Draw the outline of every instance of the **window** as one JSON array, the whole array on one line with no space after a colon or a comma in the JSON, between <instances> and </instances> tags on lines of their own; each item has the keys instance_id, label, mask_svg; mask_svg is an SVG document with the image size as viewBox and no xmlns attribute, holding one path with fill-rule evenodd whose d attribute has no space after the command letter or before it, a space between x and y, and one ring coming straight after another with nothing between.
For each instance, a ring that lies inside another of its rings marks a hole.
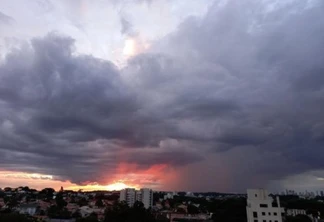
<instances>
[{"instance_id":1,"label":"window","mask_svg":"<svg viewBox=\"0 0 324 222\"><path fill-rule=\"evenodd\" d=\"M263 208L267 208L269 206L266 204L260 204L260 207Z\"/></svg>"},{"instance_id":2,"label":"window","mask_svg":"<svg viewBox=\"0 0 324 222\"><path fill-rule=\"evenodd\" d=\"M254 222L258 222L258 220L254 220Z\"/></svg>"},{"instance_id":3,"label":"window","mask_svg":"<svg viewBox=\"0 0 324 222\"><path fill-rule=\"evenodd\" d=\"M274 215L277 216L277 214L278 213L274 212Z\"/></svg>"},{"instance_id":4,"label":"window","mask_svg":"<svg viewBox=\"0 0 324 222\"><path fill-rule=\"evenodd\" d=\"M257 194L255 194L255 197L257 197Z\"/></svg>"},{"instance_id":5,"label":"window","mask_svg":"<svg viewBox=\"0 0 324 222\"><path fill-rule=\"evenodd\" d=\"M278 220L275 220L275 222L278 222Z\"/></svg>"},{"instance_id":6,"label":"window","mask_svg":"<svg viewBox=\"0 0 324 222\"><path fill-rule=\"evenodd\" d=\"M271 215L270 211L268 214L269 215Z\"/></svg>"},{"instance_id":7,"label":"window","mask_svg":"<svg viewBox=\"0 0 324 222\"><path fill-rule=\"evenodd\" d=\"M262 212L262 215L265 216L265 212Z\"/></svg>"},{"instance_id":8,"label":"window","mask_svg":"<svg viewBox=\"0 0 324 222\"><path fill-rule=\"evenodd\" d=\"M253 212L253 217L255 218L259 217L257 215L257 212Z\"/></svg>"},{"instance_id":9,"label":"window","mask_svg":"<svg viewBox=\"0 0 324 222\"><path fill-rule=\"evenodd\" d=\"M266 222L266 220L263 220L263 222Z\"/></svg>"}]
</instances>

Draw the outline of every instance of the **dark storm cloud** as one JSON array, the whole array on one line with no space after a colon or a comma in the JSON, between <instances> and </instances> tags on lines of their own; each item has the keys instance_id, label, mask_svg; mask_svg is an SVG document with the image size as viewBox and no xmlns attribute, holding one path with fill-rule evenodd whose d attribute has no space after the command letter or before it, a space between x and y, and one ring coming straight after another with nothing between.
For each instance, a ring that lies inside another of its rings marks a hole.
<instances>
[{"instance_id":1,"label":"dark storm cloud","mask_svg":"<svg viewBox=\"0 0 324 222\"><path fill-rule=\"evenodd\" d=\"M34 39L30 47L26 46L8 55L5 62L0 68L0 148L3 154L0 158L2 168L40 172L54 175L77 182L92 181L104 182L103 173L112 173L120 162L134 163L144 168L156 164L166 164L184 171L189 169L196 173L203 172L200 179L205 183L197 183L194 178L184 176L177 186L194 190L243 189L249 186L264 186L270 181L314 170L324 170L322 159L324 140L324 86L323 78L324 62L324 27L323 4L320 0L312 5L278 3L271 7L265 2L251 0L247 1L229 1L223 4L214 3L204 18L189 18L178 27L177 31L154 43L149 52L131 58L126 67L120 70L111 63L88 56L73 56L73 40L52 34L42 38ZM125 19L121 33L127 33L132 28ZM209 180L216 175L223 185Z\"/></svg>"},{"instance_id":2,"label":"dark storm cloud","mask_svg":"<svg viewBox=\"0 0 324 222\"><path fill-rule=\"evenodd\" d=\"M75 182L90 181L99 181L102 173L97 169L103 169L108 172L117 168L116 153L124 147L143 147L153 144L158 145L160 136L148 130L159 130L146 117L139 114L142 105L137 102L137 97L122 81L118 70L113 64L87 56L72 56L73 50L73 40L53 34L50 34L44 38L34 39L30 47L27 46L8 55L4 64L0 67L1 79L1 122L0 147L2 151L1 162L1 167L13 170L25 170L53 174L65 179L71 179ZM181 165L196 161L197 157L189 158L191 154L184 154L178 161L174 159L168 160L172 155L163 151L158 153L149 153L147 158L153 158L150 164L173 163ZM131 162L141 165L148 165L147 159L133 157Z\"/></svg>"},{"instance_id":3,"label":"dark storm cloud","mask_svg":"<svg viewBox=\"0 0 324 222\"><path fill-rule=\"evenodd\" d=\"M190 18L181 25L176 33L171 34L154 46L152 52L163 52L164 56L158 55L146 57L132 61L126 71L132 73L129 69L137 69L137 79L131 79L133 85L149 92L151 101L160 100L151 108L157 116L161 116L171 123L175 123L173 130L166 132L167 137L189 139L202 142L212 150L223 151L222 156L229 162L240 161L239 165L230 163L227 167L235 171L230 175L233 179L230 186L238 188L242 184L240 188L257 184L263 186L270 180L314 170L320 170L324 167L319 157L323 156L321 126L323 121L324 97L323 67L324 57L321 51L324 46L323 38L324 17L322 13L324 6L322 2L317 1L312 5L306 2L302 4L278 4L272 9L263 3L255 1L229 2L223 5L215 4L209 11L206 17L201 20ZM243 149L246 154L244 162L236 157L237 153L228 150ZM226 101L232 105L223 108L217 105L217 101ZM197 166L202 172L207 167L204 163ZM195 184L189 179L182 184ZM201 103L208 105L199 109Z\"/></svg>"},{"instance_id":4,"label":"dark storm cloud","mask_svg":"<svg viewBox=\"0 0 324 222\"><path fill-rule=\"evenodd\" d=\"M133 156L129 156L121 160L124 162L129 163L140 163L140 166L144 167L148 167L157 164L166 164L170 166L181 166L185 165L199 161L201 161L203 158L196 153L188 151L184 148L181 150L174 150L168 151L168 150L160 152L150 151L146 150L139 152L135 154L139 156L137 158L133 158Z\"/></svg>"}]
</instances>

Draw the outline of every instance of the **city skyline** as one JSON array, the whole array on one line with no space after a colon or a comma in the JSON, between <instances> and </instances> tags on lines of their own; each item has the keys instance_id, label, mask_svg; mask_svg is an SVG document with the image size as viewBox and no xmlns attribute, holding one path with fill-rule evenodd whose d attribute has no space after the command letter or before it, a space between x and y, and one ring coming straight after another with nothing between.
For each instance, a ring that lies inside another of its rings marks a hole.
<instances>
[{"instance_id":1,"label":"city skyline","mask_svg":"<svg viewBox=\"0 0 324 222\"><path fill-rule=\"evenodd\" d=\"M324 64L324 2L320 0L244 1L212 0L114 0L108 1L72 0L3 0L0 4L0 187L15 187L23 185L40 189L47 187L90 190L103 189L116 189L148 187L154 190L168 190L242 192L248 188L261 187L277 191L292 189L297 191L320 190L324 183L323 147L324 143L324 80L323 76Z\"/></svg>"}]
</instances>

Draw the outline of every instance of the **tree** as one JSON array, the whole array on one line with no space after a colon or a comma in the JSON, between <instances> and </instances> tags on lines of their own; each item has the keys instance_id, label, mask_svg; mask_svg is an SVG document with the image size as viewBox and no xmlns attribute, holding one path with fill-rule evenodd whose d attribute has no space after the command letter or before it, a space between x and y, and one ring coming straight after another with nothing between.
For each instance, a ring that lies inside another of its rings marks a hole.
<instances>
[{"instance_id":1,"label":"tree","mask_svg":"<svg viewBox=\"0 0 324 222\"><path fill-rule=\"evenodd\" d=\"M63 195L60 191L60 193L58 193L55 199L57 207L60 209L63 209L66 205L67 207L67 202L63 199Z\"/></svg>"},{"instance_id":2,"label":"tree","mask_svg":"<svg viewBox=\"0 0 324 222\"><path fill-rule=\"evenodd\" d=\"M48 201L53 199L53 195L55 191L53 188L46 188L42 190L39 192L40 197L43 199L43 198L47 200L48 200Z\"/></svg>"},{"instance_id":3,"label":"tree","mask_svg":"<svg viewBox=\"0 0 324 222\"><path fill-rule=\"evenodd\" d=\"M26 192L29 192L30 190L31 189L27 186L23 187L22 186L22 190Z\"/></svg>"},{"instance_id":4,"label":"tree","mask_svg":"<svg viewBox=\"0 0 324 222\"><path fill-rule=\"evenodd\" d=\"M80 207L85 206L89 205L88 204L88 202L85 198L81 198L78 202L78 204Z\"/></svg>"},{"instance_id":5,"label":"tree","mask_svg":"<svg viewBox=\"0 0 324 222\"><path fill-rule=\"evenodd\" d=\"M11 192L12 190L13 189L9 187L5 187L4 190L6 192Z\"/></svg>"},{"instance_id":6,"label":"tree","mask_svg":"<svg viewBox=\"0 0 324 222\"><path fill-rule=\"evenodd\" d=\"M195 206L191 204L189 206L188 204L187 210L189 214L198 214L199 213L199 209Z\"/></svg>"},{"instance_id":7,"label":"tree","mask_svg":"<svg viewBox=\"0 0 324 222\"><path fill-rule=\"evenodd\" d=\"M100 208L104 207L104 205L101 199L98 199L95 204L95 206L99 207Z\"/></svg>"},{"instance_id":8,"label":"tree","mask_svg":"<svg viewBox=\"0 0 324 222\"><path fill-rule=\"evenodd\" d=\"M58 206L54 205L53 205L48 208L47 213L48 217L52 218L61 219L70 219L71 217L70 212L65 208L59 208Z\"/></svg>"},{"instance_id":9,"label":"tree","mask_svg":"<svg viewBox=\"0 0 324 222\"><path fill-rule=\"evenodd\" d=\"M18 204L18 202L16 198L15 197L11 197L13 198L9 198L11 199L6 203L9 208L13 208L17 206Z\"/></svg>"},{"instance_id":10,"label":"tree","mask_svg":"<svg viewBox=\"0 0 324 222\"><path fill-rule=\"evenodd\" d=\"M123 202L119 202L121 203L115 203L111 210L110 209L106 210L105 215L105 222L155 222L154 216L152 215L150 211L145 209L143 203L139 202L135 202L134 206L132 208L128 207L127 203Z\"/></svg>"},{"instance_id":11,"label":"tree","mask_svg":"<svg viewBox=\"0 0 324 222\"><path fill-rule=\"evenodd\" d=\"M76 203L75 198L76 197L72 196L71 197L70 203Z\"/></svg>"},{"instance_id":12,"label":"tree","mask_svg":"<svg viewBox=\"0 0 324 222\"><path fill-rule=\"evenodd\" d=\"M98 222L97 214L93 213L91 213L88 217L84 218L80 218L75 221L77 222Z\"/></svg>"},{"instance_id":13,"label":"tree","mask_svg":"<svg viewBox=\"0 0 324 222\"><path fill-rule=\"evenodd\" d=\"M25 199L27 203L30 202L31 198L28 194L26 197L25 195Z\"/></svg>"},{"instance_id":14,"label":"tree","mask_svg":"<svg viewBox=\"0 0 324 222\"><path fill-rule=\"evenodd\" d=\"M293 217L289 216L285 218L287 219L284 221L289 222L312 222L312 220L306 215L296 215L298 216Z\"/></svg>"},{"instance_id":15,"label":"tree","mask_svg":"<svg viewBox=\"0 0 324 222\"><path fill-rule=\"evenodd\" d=\"M134 204L133 208L136 210L143 210L144 208L144 204L142 202L138 201L137 200Z\"/></svg>"},{"instance_id":16,"label":"tree","mask_svg":"<svg viewBox=\"0 0 324 222\"><path fill-rule=\"evenodd\" d=\"M104 198L111 201L118 201L119 197L119 195L115 194L113 194L107 197Z\"/></svg>"},{"instance_id":17,"label":"tree","mask_svg":"<svg viewBox=\"0 0 324 222\"><path fill-rule=\"evenodd\" d=\"M212 220L216 222L245 222L247 221L246 210L246 199L242 198L238 199L217 200L213 201L209 207L211 210L209 211L213 213Z\"/></svg>"},{"instance_id":18,"label":"tree","mask_svg":"<svg viewBox=\"0 0 324 222\"><path fill-rule=\"evenodd\" d=\"M45 216L46 215L44 210L40 210L39 213L40 216Z\"/></svg>"},{"instance_id":19,"label":"tree","mask_svg":"<svg viewBox=\"0 0 324 222\"><path fill-rule=\"evenodd\" d=\"M9 196L5 196L4 199L4 203L7 204L10 200L11 198Z\"/></svg>"},{"instance_id":20,"label":"tree","mask_svg":"<svg viewBox=\"0 0 324 222\"><path fill-rule=\"evenodd\" d=\"M15 213L8 213L4 214L0 214L0 221L3 222L33 222L36 221L32 218L30 218L24 215Z\"/></svg>"},{"instance_id":21,"label":"tree","mask_svg":"<svg viewBox=\"0 0 324 222\"><path fill-rule=\"evenodd\" d=\"M77 210L72 214L72 218L81 218L82 216L79 210Z\"/></svg>"}]
</instances>

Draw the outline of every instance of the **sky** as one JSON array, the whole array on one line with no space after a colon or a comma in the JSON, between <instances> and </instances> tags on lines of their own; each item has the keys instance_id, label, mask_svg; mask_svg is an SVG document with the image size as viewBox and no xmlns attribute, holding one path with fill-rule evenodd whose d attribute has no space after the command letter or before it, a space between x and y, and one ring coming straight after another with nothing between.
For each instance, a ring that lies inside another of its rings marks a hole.
<instances>
[{"instance_id":1,"label":"sky","mask_svg":"<svg viewBox=\"0 0 324 222\"><path fill-rule=\"evenodd\" d=\"M0 7L0 187L15 187L25 185L39 189L46 187L89 190L98 189L112 190L127 187L149 187L156 190L192 191L245 192L247 188L267 188L274 192L292 188L299 191L323 189L324 183L324 12L324 1L318 0L95 0L2 0Z\"/></svg>"}]
</instances>

